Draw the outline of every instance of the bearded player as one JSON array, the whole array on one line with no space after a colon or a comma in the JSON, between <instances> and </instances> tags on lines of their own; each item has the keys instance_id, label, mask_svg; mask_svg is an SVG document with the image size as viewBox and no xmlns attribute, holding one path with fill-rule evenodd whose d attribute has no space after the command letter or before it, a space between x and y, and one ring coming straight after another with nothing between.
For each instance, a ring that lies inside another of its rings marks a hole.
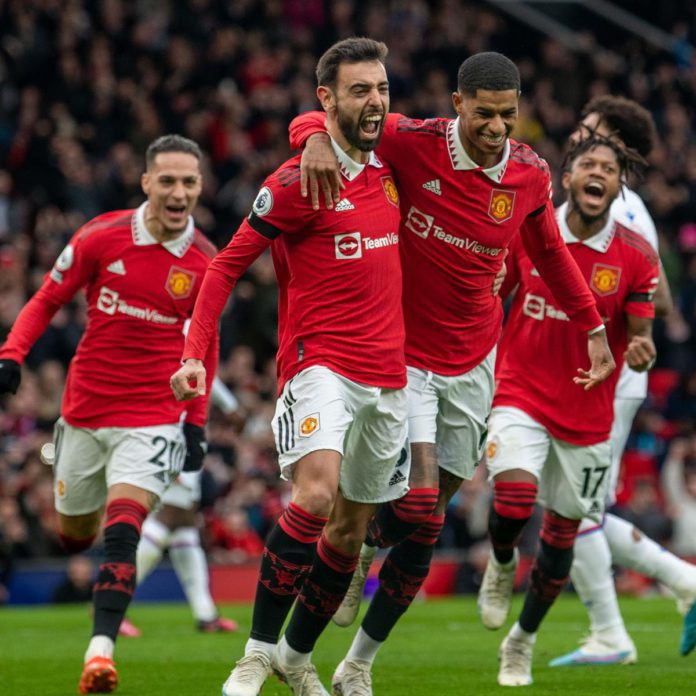
<instances>
[{"instance_id":1,"label":"bearded player","mask_svg":"<svg viewBox=\"0 0 696 696\"><path fill-rule=\"evenodd\" d=\"M574 390L570 381L585 344L519 244L515 243L508 258L508 273L500 293L504 296L517 285L516 293L501 341L496 369L496 387L487 446L488 471L495 486L489 521L492 552L479 595L479 612L486 628L499 628L507 616L512 585L501 581L504 572L515 564L519 535L532 513L528 501L538 500L544 509L540 543L521 614L501 645L498 683L505 686L530 685L533 646L542 619L568 580L576 533L582 517L600 519L609 482L611 458L609 438L613 417L613 402L618 372L593 391ZM639 235L612 220L609 207L620 192L624 175L637 158L618 140L595 136L577 142L568 154L563 183L569 201L556 212L561 233L596 299L607 328L609 343L620 367L624 361L635 371L645 371L654 363L655 349L652 339L653 296L659 275L659 259L650 245Z\"/></svg>"}]
</instances>

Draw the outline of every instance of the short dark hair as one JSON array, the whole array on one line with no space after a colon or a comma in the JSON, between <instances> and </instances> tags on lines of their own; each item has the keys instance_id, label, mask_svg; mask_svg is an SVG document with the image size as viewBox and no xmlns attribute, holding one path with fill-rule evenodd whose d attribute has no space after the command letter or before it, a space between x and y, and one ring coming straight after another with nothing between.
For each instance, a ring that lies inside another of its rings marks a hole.
<instances>
[{"instance_id":1,"label":"short dark hair","mask_svg":"<svg viewBox=\"0 0 696 696\"><path fill-rule=\"evenodd\" d=\"M193 155L199 162L202 158L202 153L200 148L197 143L192 140L176 134L167 134L156 139L148 146L145 157L146 163L146 168L150 168L158 154L169 152L181 152Z\"/></svg>"},{"instance_id":2,"label":"short dark hair","mask_svg":"<svg viewBox=\"0 0 696 696\"><path fill-rule=\"evenodd\" d=\"M634 101L623 97L607 95L592 98L584 107L582 111L583 118L592 113L597 113L611 131L625 143L627 147L634 149L643 157L647 156L654 146L656 135L656 127L651 113Z\"/></svg>"},{"instance_id":3,"label":"short dark hair","mask_svg":"<svg viewBox=\"0 0 696 696\"><path fill-rule=\"evenodd\" d=\"M324 87L335 88L339 68L341 64L346 63L351 64L368 61L378 61L384 64L388 53L387 44L365 37L352 37L333 44L319 59L316 70L317 84Z\"/></svg>"},{"instance_id":4,"label":"short dark hair","mask_svg":"<svg viewBox=\"0 0 696 696\"><path fill-rule=\"evenodd\" d=\"M519 69L508 57L496 52L481 52L473 55L463 61L458 70L457 81L458 90L463 93L475 96L477 89L496 91L515 90L519 92L521 83Z\"/></svg>"}]
</instances>

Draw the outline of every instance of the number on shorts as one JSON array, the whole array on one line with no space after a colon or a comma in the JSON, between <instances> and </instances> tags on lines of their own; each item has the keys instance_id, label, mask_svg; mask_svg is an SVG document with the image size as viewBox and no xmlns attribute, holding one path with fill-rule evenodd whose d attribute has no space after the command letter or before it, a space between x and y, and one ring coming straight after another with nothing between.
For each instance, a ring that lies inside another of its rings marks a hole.
<instances>
[{"instance_id":1,"label":"number on shorts","mask_svg":"<svg viewBox=\"0 0 696 696\"><path fill-rule=\"evenodd\" d=\"M603 466L594 468L589 467L585 467L582 469L584 477L581 495L584 498L595 498L610 466Z\"/></svg>"},{"instance_id":2,"label":"number on shorts","mask_svg":"<svg viewBox=\"0 0 696 696\"><path fill-rule=\"evenodd\" d=\"M171 441L160 435L152 439L153 446L160 448L148 461L162 468L172 468L173 463L177 463L177 469L180 470L181 466L178 460L183 459L183 446L179 443L175 441ZM168 461L163 458L166 456Z\"/></svg>"}]
</instances>

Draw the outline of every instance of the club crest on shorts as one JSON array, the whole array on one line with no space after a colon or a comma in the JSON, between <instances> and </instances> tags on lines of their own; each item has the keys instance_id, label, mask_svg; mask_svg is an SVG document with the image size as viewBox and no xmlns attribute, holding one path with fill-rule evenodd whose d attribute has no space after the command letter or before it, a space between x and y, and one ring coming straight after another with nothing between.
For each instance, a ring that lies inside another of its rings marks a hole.
<instances>
[{"instance_id":1,"label":"club crest on shorts","mask_svg":"<svg viewBox=\"0 0 696 696\"><path fill-rule=\"evenodd\" d=\"M300 421L299 428L299 437L309 437L320 429L320 415L318 412L306 416Z\"/></svg>"},{"instance_id":2,"label":"club crest on shorts","mask_svg":"<svg viewBox=\"0 0 696 696\"><path fill-rule=\"evenodd\" d=\"M490 460L494 459L497 453L498 449L498 444L496 439L491 439L488 443L486 447L486 457Z\"/></svg>"},{"instance_id":3,"label":"club crest on shorts","mask_svg":"<svg viewBox=\"0 0 696 696\"><path fill-rule=\"evenodd\" d=\"M59 479L56 483L56 492L58 496L58 497L62 498L65 496L66 490L65 482L64 481Z\"/></svg>"},{"instance_id":4,"label":"club crest on shorts","mask_svg":"<svg viewBox=\"0 0 696 696\"><path fill-rule=\"evenodd\" d=\"M175 299L185 299L191 294L196 276L197 275L186 270L173 266L170 269L166 285L168 293Z\"/></svg>"},{"instance_id":5,"label":"club crest on shorts","mask_svg":"<svg viewBox=\"0 0 696 696\"><path fill-rule=\"evenodd\" d=\"M381 177L381 182L386 196L388 201L393 205L398 208L399 206L399 200L398 191L394 182L391 176Z\"/></svg>"},{"instance_id":6,"label":"club crest on shorts","mask_svg":"<svg viewBox=\"0 0 696 696\"><path fill-rule=\"evenodd\" d=\"M605 296L617 292L622 268L605 265L600 263L595 263L592 270L591 287L600 295Z\"/></svg>"},{"instance_id":7,"label":"club crest on shorts","mask_svg":"<svg viewBox=\"0 0 696 696\"><path fill-rule=\"evenodd\" d=\"M492 189L490 199L488 213L489 217L497 223L503 223L511 218L514 208L515 192L498 189Z\"/></svg>"}]
</instances>

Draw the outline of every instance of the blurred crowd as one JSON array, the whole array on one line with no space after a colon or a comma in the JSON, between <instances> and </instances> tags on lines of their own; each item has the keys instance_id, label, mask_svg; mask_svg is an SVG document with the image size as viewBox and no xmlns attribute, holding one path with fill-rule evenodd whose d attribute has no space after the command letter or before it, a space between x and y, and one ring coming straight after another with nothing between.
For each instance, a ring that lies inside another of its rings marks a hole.
<instances>
[{"instance_id":1,"label":"blurred crowd","mask_svg":"<svg viewBox=\"0 0 696 696\"><path fill-rule=\"evenodd\" d=\"M143 199L140 183L145 146L162 133L178 132L196 140L205 152L203 193L195 215L197 225L221 248L249 210L262 178L289 157L286 126L296 113L316 108L314 68L318 56L335 40L359 33L387 42L392 110L415 117L452 116L451 96L460 62L474 51L503 51L519 64L523 86L520 117L514 137L530 144L549 161L558 182L564 144L586 100L601 93L624 94L651 109L660 137L645 180L637 186L657 223L663 260L677 307L655 330L659 355L648 402L638 417L629 445L619 510L679 553L696 556L696 373L696 56L692 54L696 23L680 2L662 1L659 16L650 3L632 3L679 40L669 52L613 26L574 27L581 39L574 49L520 24L483 2L400 0L364 3L353 0L33 0L0 0L0 279L0 341L76 228L100 212L137 206ZM202 523L211 558L220 563L241 562L259 555L265 534L287 502L288 486L278 483L271 421L275 402L276 291L271 258L263 256L252 266L227 306L222 322L220 376L237 396L248 416L240 434L213 408L209 426L210 453L206 461ZM86 323L84 299L79 297L60 311L28 358L20 392L0 408L0 591L14 561L62 554L55 534L50 470L37 455L58 415L65 371ZM481 474L453 500L440 545L469 550L473 573L485 531L487 485Z\"/></svg>"}]
</instances>

